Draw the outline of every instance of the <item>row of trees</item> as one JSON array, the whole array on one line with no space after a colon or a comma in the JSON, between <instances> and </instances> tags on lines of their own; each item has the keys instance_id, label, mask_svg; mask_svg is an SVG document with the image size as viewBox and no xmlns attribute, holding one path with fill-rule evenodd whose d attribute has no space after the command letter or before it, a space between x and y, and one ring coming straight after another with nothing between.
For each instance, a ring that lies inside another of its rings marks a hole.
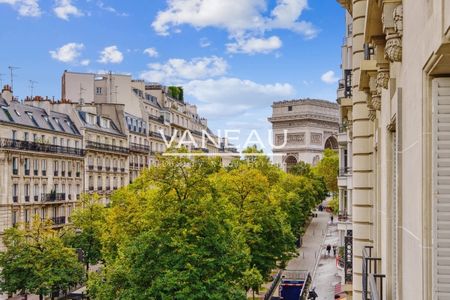
<instances>
[{"instance_id":1,"label":"row of trees","mask_svg":"<svg viewBox=\"0 0 450 300\"><path fill-rule=\"evenodd\" d=\"M89 294L95 299L245 299L246 290L250 288L257 289L274 268L284 266L287 261L295 255L295 241L303 231L312 209L326 197L327 190L324 178L306 164L300 164L294 169L293 174L286 174L271 164L268 158L263 156L250 156L243 160L234 160L227 168L223 168L218 158L169 156L160 158L159 164L143 172L141 176L130 185L115 192L109 208L102 207L95 197L84 197L83 208L76 211L72 217L73 226L62 232L50 234L69 255L73 260L76 256L73 249L82 249L86 272L91 264L102 263L99 272L90 273L88 280ZM25 285L21 286L11 282L5 275L6 261L15 261L16 257L7 256L30 246L30 237L23 237L23 244L5 243L8 250L0 257L0 267L4 269L0 282L0 288L7 292L39 293L43 294L53 289L66 289L65 285L50 285L48 289L40 291ZM83 275L83 270L75 260L73 267L66 266L78 275L70 275L74 280ZM15 228L7 231L4 237L34 233ZM37 267L30 263L30 269L23 273L31 272ZM11 270L21 266L20 259ZM255 148L246 152L258 152Z\"/></svg>"}]
</instances>

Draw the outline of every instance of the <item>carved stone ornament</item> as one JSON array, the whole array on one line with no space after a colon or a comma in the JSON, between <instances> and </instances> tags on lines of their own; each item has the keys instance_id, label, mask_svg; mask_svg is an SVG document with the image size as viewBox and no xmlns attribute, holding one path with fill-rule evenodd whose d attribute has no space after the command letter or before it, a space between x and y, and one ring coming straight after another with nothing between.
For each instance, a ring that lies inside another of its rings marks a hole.
<instances>
[{"instance_id":1,"label":"carved stone ornament","mask_svg":"<svg viewBox=\"0 0 450 300\"><path fill-rule=\"evenodd\" d=\"M368 116L371 121L374 121L376 118L376 110L371 109L370 111L369 109L369 113Z\"/></svg>"},{"instance_id":2,"label":"carved stone ornament","mask_svg":"<svg viewBox=\"0 0 450 300\"><path fill-rule=\"evenodd\" d=\"M397 34L392 34L387 36L387 40L385 50L385 58L392 62L401 62L402 60L402 41L399 35Z\"/></svg>"},{"instance_id":3,"label":"carved stone ornament","mask_svg":"<svg viewBox=\"0 0 450 300\"><path fill-rule=\"evenodd\" d=\"M381 96L379 95L374 95L372 98L372 105L373 109L377 110L381 110Z\"/></svg>"},{"instance_id":4,"label":"carved stone ornament","mask_svg":"<svg viewBox=\"0 0 450 300\"><path fill-rule=\"evenodd\" d=\"M381 89L388 89L389 79L389 71L387 70L382 70L377 73L376 84L377 92L380 96L381 94Z\"/></svg>"},{"instance_id":5,"label":"carved stone ornament","mask_svg":"<svg viewBox=\"0 0 450 300\"><path fill-rule=\"evenodd\" d=\"M393 12L394 26L395 31L401 36L403 35L403 5L400 4L395 8Z\"/></svg>"}]
</instances>

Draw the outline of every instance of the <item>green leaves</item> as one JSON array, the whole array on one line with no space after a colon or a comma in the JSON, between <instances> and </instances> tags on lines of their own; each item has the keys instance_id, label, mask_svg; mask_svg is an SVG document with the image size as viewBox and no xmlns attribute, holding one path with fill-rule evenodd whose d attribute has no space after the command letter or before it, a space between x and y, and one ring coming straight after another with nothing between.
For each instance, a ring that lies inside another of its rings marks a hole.
<instances>
[{"instance_id":1,"label":"green leaves","mask_svg":"<svg viewBox=\"0 0 450 300\"><path fill-rule=\"evenodd\" d=\"M0 253L0 269L2 270L0 280L0 288L2 292L27 294L31 293L44 295L53 291L64 290L81 282L84 274L82 266L78 261L75 249L65 247L58 235L57 232L51 229L51 222L41 222L39 218L35 217L29 229L11 228L5 231L3 239L6 248L5 252Z\"/></svg>"}]
</instances>

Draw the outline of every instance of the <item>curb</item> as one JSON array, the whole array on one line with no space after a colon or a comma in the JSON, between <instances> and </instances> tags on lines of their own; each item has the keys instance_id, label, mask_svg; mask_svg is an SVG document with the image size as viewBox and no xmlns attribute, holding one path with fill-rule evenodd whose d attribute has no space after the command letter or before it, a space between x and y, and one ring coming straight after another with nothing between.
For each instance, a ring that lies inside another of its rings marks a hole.
<instances>
[{"instance_id":1,"label":"curb","mask_svg":"<svg viewBox=\"0 0 450 300\"><path fill-rule=\"evenodd\" d=\"M313 271L313 273L311 277L311 285L312 287L315 277L316 273L321 256L321 254L323 247L324 242L327 236L328 230L329 230L329 226L327 223L326 230L326 231L322 239L321 245L319 248L319 254L316 259L315 265Z\"/></svg>"}]
</instances>

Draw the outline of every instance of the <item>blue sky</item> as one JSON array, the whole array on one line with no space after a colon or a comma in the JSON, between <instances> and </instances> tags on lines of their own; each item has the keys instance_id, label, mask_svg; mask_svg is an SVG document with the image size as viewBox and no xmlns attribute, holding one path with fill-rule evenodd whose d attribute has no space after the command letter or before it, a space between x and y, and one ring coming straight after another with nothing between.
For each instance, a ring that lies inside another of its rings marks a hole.
<instances>
[{"instance_id":1,"label":"blue sky","mask_svg":"<svg viewBox=\"0 0 450 300\"><path fill-rule=\"evenodd\" d=\"M107 0L0 0L0 23L1 33L0 68L3 84L9 82L8 65L21 67L15 71L15 94L21 98L30 94L30 80L37 81L34 88L35 95L60 97L60 78L64 70L87 72L109 71L132 74L136 78L185 86L187 101L198 105L200 114L207 117L212 129L256 129L264 135L264 130L271 127L266 118L271 114L270 104L274 101L309 97L335 101L336 80L340 75L340 49L344 32L344 10L333 0L135 0L131 1Z\"/></svg>"}]
</instances>

